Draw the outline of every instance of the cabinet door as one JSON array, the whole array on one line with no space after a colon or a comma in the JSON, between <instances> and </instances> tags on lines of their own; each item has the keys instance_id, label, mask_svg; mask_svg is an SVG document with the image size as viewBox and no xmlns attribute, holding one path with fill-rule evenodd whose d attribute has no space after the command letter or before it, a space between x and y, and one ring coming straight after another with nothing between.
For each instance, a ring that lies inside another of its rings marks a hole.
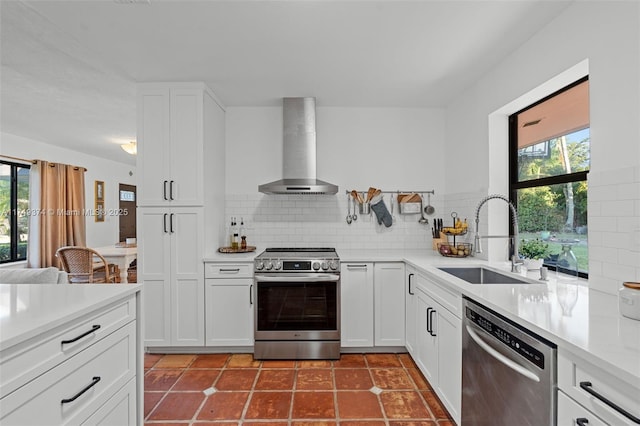
<instances>
[{"instance_id":1,"label":"cabinet door","mask_svg":"<svg viewBox=\"0 0 640 426\"><path fill-rule=\"evenodd\" d=\"M205 287L206 307L206 346L253 346L253 280L245 278L229 279L219 278L217 279L206 279Z\"/></svg>"},{"instance_id":2,"label":"cabinet door","mask_svg":"<svg viewBox=\"0 0 640 426\"><path fill-rule=\"evenodd\" d=\"M137 181L137 200L138 206L158 206L168 204L167 194L170 177L169 147L170 143L170 125L169 88L141 88L138 95L137 148L138 152L136 157L138 174Z\"/></svg>"},{"instance_id":3,"label":"cabinet door","mask_svg":"<svg viewBox=\"0 0 640 426\"><path fill-rule=\"evenodd\" d=\"M204 346L204 270L203 265L202 208L175 208L170 210L169 229L171 237L171 274L172 344L179 346Z\"/></svg>"},{"instance_id":4,"label":"cabinet door","mask_svg":"<svg viewBox=\"0 0 640 426\"><path fill-rule=\"evenodd\" d=\"M164 209L158 208L139 208L137 216L138 250L138 281L144 284L143 310L144 314L144 346L167 346L171 344L171 261L169 225L170 214Z\"/></svg>"},{"instance_id":5,"label":"cabinet door","mask_svg":"<svg viewBox=\"0 0 640 426\"><path fill-rule=\"evenodd\" d=\"M437 323L437 316L433 308L435 304L433 300L421 291L417 291L417 325L416 329L417 337L417 355L416 362L430 384L434 389L438 384L438 352Z\"/></svg>"},{"instance_id":6,"label":"cabinet door","mask_svg":"<svg viewBox=\"0 0 640 426\"><path fill-rule=\"evenodd\" d=\"M341 267L341 347L372 347L374 342L373 287L373 263L344 263Z\"/></svg>"},{"instance_id":7,"label":"cabinet door","mask_svg":"<svg viewBox=\"0 0 640 426\"><path fill-rule=\"evenodd\" d=\"M416 332L417 324L417 299L415 283L416 285L416 271L413 269L407 269L405 288L405 313L406 341L405 345L409 353L415 358L417 357L417 336Z\"/></svg>"},{"instance_id":8,"label":"cabinet door","mask_svg":"<svg viewBox=\"0 0 640 426\"><path fill-rule=\"evenodd\" d=\"M461 328L462 330L461 320L439 304L433 306L436 311L437 322L433 327L437 339L438 381L438 387L440 391L440 398L447 409L456 422L460 425L461 393L461 370L462 366L461 361Z\"/></svg>"},{"instance_id":9,"label":"cabinet door","mask_svg":"<svg viewBox=\"0 0 640 426\"><path fill-rule=\"evenodd\" d=\"M375 319L374 324L375 338L374 342L376 346L405 346L405 299L404 276L404 263L395 262L393 263L375 263L374 268L374 307Z\"/></svg>"},{"instance_id":10,"label":"cabinet door","mask_svg":"<svg viewBox=\"0 0 640 426\"><path fill-rule=\"evenodd\" d=\"M170 142L169 147L171 163L170 167L171 173L168 189L168 197L172 206L196 206L203 205L203 110L203 89L170 89Z\"/></svg>"}]
</instances>

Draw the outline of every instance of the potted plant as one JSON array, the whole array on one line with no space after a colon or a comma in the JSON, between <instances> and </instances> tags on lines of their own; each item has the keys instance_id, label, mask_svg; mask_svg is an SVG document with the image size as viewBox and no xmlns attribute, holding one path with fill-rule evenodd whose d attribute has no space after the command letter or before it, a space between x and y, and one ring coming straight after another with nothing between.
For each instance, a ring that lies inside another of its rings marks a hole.
<instances>
[{"instance_id":1,"label":"potted plant","mask_svg":"<svg viewBox=\"0 0 640 426\"><path fill-rule=\"evenodd\" d=\"M536 239L524 240L523 239L519 247L519 255L523 258L525 267L530 270L535 269L540 269L545 258L547 258L550 254L549 244L537 238Z\"/></svg>"}]
</instances>

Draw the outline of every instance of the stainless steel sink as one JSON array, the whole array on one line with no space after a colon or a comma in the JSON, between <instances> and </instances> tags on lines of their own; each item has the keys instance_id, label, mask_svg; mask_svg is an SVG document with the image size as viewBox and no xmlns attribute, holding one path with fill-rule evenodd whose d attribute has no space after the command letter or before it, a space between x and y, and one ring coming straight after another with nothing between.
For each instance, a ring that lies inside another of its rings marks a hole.
<instances>
[{"instance_id":1,"label":"stainless steel sink","mask_svg":"<svg viewBox=\"0 0 640 426\"><path fill-rule=\"evenodd\" d=\"M439 269L456 277L473 284L529 284L531 282L521 279L486 268L482 267L440 267Z\"/></svg>"}]
</instances>

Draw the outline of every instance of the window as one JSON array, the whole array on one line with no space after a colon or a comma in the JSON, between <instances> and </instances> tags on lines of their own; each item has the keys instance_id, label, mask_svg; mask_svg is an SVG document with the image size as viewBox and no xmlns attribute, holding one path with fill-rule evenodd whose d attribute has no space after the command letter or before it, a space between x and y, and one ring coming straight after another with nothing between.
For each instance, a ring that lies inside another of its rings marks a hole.
<instances>
[{"instance_id":1,"label":"window","mask_svg":"<svg viewBox=\"0 0 640 426\"><path fill-rule=\"evenodd\" d=\"M29 165L0 161L0 263L4 263L22 260L26 260L28 231L29 179Z\"/></svg>"},{"instance_id":2,"label":"window","mask_svg":"<svg viewBox=\"0 0 640 426\"><path fill-rule=\"evenodd\" d=\"M589 96L589 81L586 77L509 116L509 153L510 199L518 209L519 234L521 240L540 239L549 243L551 253L545 260L544 264L552 269L563 244L570 244L578 262L579 276L588 277L587 210L587 175L590 165Z\"/></svg>"}]
</instances>

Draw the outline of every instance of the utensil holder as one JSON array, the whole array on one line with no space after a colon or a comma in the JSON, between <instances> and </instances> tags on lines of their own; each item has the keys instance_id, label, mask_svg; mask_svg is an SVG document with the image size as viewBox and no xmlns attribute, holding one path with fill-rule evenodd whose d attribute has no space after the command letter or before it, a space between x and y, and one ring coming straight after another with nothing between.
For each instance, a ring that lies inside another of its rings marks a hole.
<instances>
[{"instance_id":1,"label":"utensil holder","mask_svg":"<svg viewBox=\"0 0 640 426\"><path fill-rule=\"evenodd\" d=\"M370 203L368 202L364 202L366 203L359 203L359 213L363 215L367 215L370 214Z\"/></svg>"}]
</instances>

